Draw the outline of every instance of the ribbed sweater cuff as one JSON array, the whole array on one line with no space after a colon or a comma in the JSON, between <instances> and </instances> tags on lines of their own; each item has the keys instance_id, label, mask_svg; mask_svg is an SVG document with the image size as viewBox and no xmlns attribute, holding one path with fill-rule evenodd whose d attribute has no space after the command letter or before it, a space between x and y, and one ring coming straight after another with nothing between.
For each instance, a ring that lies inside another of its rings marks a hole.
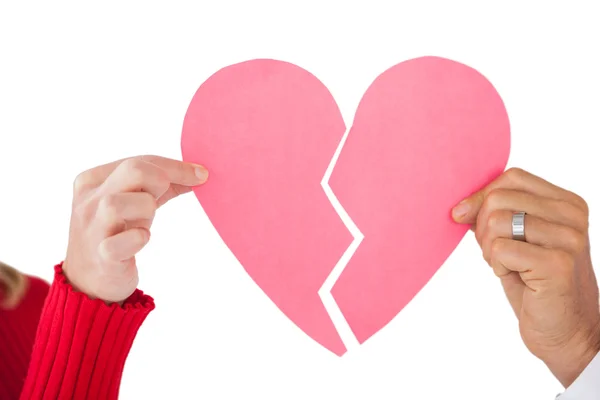
<instances>
[{"instance_id":1,"label":"ribbed sweater cuff","mask_svg":"<svg viewBox=\"0 0 600 400\"><path fill-rule=\"evenodd\" d=\"M29 400L66 398L73 399L117 399L124 364L138 330L147 316L154 308L154 299L137 289L121 306L115 303L108 305L100 300L93 300L83 293L77 292L68 283L63 273L61 264L55 266L55 276L42 312L24 390L20 399Z\"/></svg>"}]
</instances>

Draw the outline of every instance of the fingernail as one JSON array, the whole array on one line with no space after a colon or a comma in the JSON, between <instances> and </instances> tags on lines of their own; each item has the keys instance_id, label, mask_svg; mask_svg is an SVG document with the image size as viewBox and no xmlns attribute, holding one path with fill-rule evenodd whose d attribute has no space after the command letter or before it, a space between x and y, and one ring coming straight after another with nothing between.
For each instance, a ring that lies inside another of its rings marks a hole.
<instances>
[{"instance_id":1,"label":"fingernail","mask_svg":"<svg viewBox=\"0 0 600 400\"><path fill-rule=\"evenodd\" d=\"M204 183L208 178L208 173L207 169L202 166L197 166L195 169L195 173L200 182L200 183Z\"/></svg>"},{"instance_id":2,"label":"fingernail","mask_svg":"<svg viewBox=\"0 0 600 400\"><path fill-rule=\"evenodd\" d=\"M455 221L458 221L462 219L466 216L469 211L471 207L466 198L465 200L461 201L458 205L454 207L452 211L452 215Z\"/></svg>"}]
</instances>

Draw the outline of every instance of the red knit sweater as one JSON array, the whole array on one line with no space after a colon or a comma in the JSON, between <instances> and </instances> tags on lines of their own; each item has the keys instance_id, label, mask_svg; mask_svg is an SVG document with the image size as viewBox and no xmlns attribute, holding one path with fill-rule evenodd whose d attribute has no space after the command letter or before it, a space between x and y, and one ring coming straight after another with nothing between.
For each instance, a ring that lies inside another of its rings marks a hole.
<instances>
[{"instance_id":1,"label":"red knit sweater","mask_svg":"<svg viewBox=\"0 0 600 400\"><path fill-rule=\"evenodd\" d=\"M51 286L38 278L30 277L28 291L21 304L14 310L0 310L0 400L79 399L91 400L96 399L108 400L117 399L124 364L138 329L154 306L153 299L138 290L120 306L115 303L109 306L99 300L91 300L86 295L74 291L63 275L61 265L56 265L54 281Z\"/></svg>"}]
</instances>

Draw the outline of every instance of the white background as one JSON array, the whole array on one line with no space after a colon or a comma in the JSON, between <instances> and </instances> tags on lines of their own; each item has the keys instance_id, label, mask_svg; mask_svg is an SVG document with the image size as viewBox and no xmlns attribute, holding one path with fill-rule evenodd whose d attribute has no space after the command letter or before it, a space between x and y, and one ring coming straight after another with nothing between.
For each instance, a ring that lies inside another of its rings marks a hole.
<instances>
[{"instance_id":1,"label":"white background","mask_svg":"<svg viewBox=\"0 0 600 400\"><path fill-rule=\"evenodd\" d=\"M451 58L476 68L491 80L506 103L512 126L512 152L509 165L525 168L584 196L590 205L592 230L600 223L599 147L597 143L600 103L598 40L600 32L596 2L440 2L362 1L360 6L340 1L220 1L187 3L142 1L89 3L2 1L0 11L0 257L23 270L51 280L53 265L65 255L73 177L84 169L125 156L151 153L180 159L180 134L184 115L191 97L204 79L223 66L248 59L266 57L293 62L315 74L334 94L349 126L359 100L371 81L388 67L414 56L435 55ZM470 233L427 286L391 324L358 349L339 359L313 342L280 313L248 277L213 229L192 193L165 206L155 221L151 243L140 255L141 288L156 298L157 308L142 327L126 365L121 394L123 399L442 399L552 399L562 388L541 363L530 355L520 341L516 321L491 270L485 264ZM600 237L592 231L592 247L598 255Z\"/></svg>"}]
</instances>

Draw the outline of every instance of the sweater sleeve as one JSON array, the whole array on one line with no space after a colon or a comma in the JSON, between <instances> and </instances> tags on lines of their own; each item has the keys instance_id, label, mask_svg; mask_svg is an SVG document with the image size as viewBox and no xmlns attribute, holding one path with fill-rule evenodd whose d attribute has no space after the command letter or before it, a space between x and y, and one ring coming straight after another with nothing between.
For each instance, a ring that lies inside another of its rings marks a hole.
<instances>
[{"instance_id":1,"label":"sweater sleeve","mask_svg":"<svg viewBox=\"0 0 600 400\"><path fill-rule=\"evenodd\" d=\"M60 399L89 400L99 399L108 400L117 399L124 364L138 330L147 316L155 308L153 299L138 289L121 306L115 303L108 305L100 300L93 300L84 294L73 290L67 281L60 265L55 266L55 276L41 314L29 368L20 400Z\"/></svg>"}]
</instances>

